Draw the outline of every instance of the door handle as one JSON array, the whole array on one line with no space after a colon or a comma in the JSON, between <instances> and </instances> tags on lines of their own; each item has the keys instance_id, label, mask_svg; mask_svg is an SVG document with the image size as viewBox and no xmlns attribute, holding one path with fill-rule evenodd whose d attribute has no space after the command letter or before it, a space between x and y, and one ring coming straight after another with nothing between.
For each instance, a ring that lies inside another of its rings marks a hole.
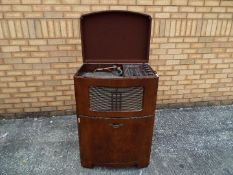
<instances>
[{"instance_id":1,"label":"door handle","mask_svg":"<svg viewBox=\"0 0 233 175\"><path fill-rule=\"evenodd\" d=\"M119 124L114 123L110 124L109 124L112 128L116 129L122 126L123 126L123 124Z\"/></svg>"}]
</instances>

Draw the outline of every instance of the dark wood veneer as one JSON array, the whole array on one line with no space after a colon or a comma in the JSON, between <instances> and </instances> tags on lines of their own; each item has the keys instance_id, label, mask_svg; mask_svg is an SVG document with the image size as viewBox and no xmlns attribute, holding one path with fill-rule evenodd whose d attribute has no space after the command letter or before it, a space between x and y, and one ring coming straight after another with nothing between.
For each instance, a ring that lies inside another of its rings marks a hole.
<instances>
[{"instance_id":1,"label":"dark wood veneer","mask_svg":"<svg viewBox=\"0 0 233 175\"><path fill-rule=\"evenodd\" d=\"M88 14L81 17L81 30L82 46L84 63L74 76L75 93L78 124L81 165L85 167L102 166L111 166L118 167L131 166L146 167L149 163L154 121L158 83L158 76L156 72L151 76L123 77L118 78L94 77L86 77L82 76L82 72L91 72L98 68L102 68L114 64L122 67L123 64L147 64L149 56L149 49L151 18L147 15L133 12L119 11L107 11ZM143 101L142 110L136 111L90 111L90 100L89 87L99 87L123 88L128 87L143 87Z\"/></svg>"}]
</instances>

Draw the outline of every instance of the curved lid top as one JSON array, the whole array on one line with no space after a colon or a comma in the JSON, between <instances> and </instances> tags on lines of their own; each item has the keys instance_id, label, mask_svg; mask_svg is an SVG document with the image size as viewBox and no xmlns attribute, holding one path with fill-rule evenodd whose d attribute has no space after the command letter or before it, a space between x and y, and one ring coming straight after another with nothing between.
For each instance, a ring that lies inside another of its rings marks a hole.
<instances>
[{"instance_id":1,"label":"curved lid top","mask_svg":"<svg viewBox=\"0 0 233 175\"><path fill-rule=\"evenodd\" d=\"M151 17L148 15L134 12L124 11L102 11L86 14L81 17L81 36L82 46L83 62L86 63L141 63L148 62L149 54L150 35L151 25Z\"/></svg>"}]
</instances>

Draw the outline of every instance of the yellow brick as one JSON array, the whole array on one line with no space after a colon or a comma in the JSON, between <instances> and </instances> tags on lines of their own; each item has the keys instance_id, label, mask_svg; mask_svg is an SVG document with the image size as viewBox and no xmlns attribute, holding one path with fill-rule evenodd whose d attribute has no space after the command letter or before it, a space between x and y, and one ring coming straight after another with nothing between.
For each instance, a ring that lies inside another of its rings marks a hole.
<instances>
[{"instance_id":1,"label":"yellow brick","mask_svg":"<svg viewBox=\"0 0 233 175\"><path fill-rule=\"evenodd\" d=\"M164 6L163 9L164 12L178 12L178 7L174 6Z\"/></svg>"},{"instance_id":2,"label":"yellow brick","mask_svg":"<svg viewBox=\"0 0 233 175\"><path fill-rule=\"evenodd\" d=\"M32 7L33 11L51 11L52 10L52 6L48 5L33 5Z\"/></svg>"},{"instance_id":3,"label":"yellow brick","mask_svg":"<svg viewBox=\"0 0 233 175\"><path fill-rule=\"evenodd\" d=\"M48 32L47 27L48 29L46 20L42 20L41 22L42 34L44 37L45 38L49 37L48 36Z\"/></svg>"},{"instance_id":4,"label":"yellow brick","mask_svg":"<svg viewBox=\"0 0 233 175\"><path fill-rule=\"evenodd\" d=\"M18 89L16 88L2 88L2 92L5 93L14 93L18 91ZM1 105L0 104L0 106L1 106Z\"/></svg>"},{"instance_id":5,"label":"yellow brick","mask_svg":"<svg viewBox=\"0 0 233 175\"><path fill-rule=\"evenodd\" d=\"M14 106L11 104L1 104L0 107L0 109L6 108L7 110L7 108L10 109Z\"/></svg>"},{"instance_id":6,"label":"yellow brick","mask_svg":"<svg viewBox=\"0 0 233 175\"><path fill-rule=\"evenodd\" d=\"M125 5L136 5L136 0L119 0L118 3L118 4Z\"/></svg>"},{"instance_id":7,"label":"yellow brick","mask_svg":"<svg viewBox=\"0 0 233 175\"><path fill-rule=\"evenodd\" d=\"M15 64L14 67L14 69L18 69L25 70L32 69L32 64Z\"/></svg>"},{"instance_id":8,"label":"yellow brick","mask_svg":"<svg viewBox=\"0 0 233 175\"><path fill-rule=\"evenodd\" d=\"M49 45L60 44L65 44L65 40L63 39L49 39L48 42Z\"/></svg>"},{"instance_id":9,"label":"yellow brick","mask_svg":"<svg viewBox=\"0 0 233 175\"><path fill-rule=\"evenodd\" d=\"M29 40L29 44L32 45L46 45L47 43L48 42L44 39L36 39L32 40Z\"/></svg>"},{"instance_id":10,"label":"yellow brick","mask_svg":"<svg viewBox=\"0 0 233 175\"><path fill-rule=\"evenodd\" d=\"M220 2L219 0L206 0L205 3L206 6L219 6Z\"/></svg>"},{"instance_id":11,"label":"yellow brick","mask_svg":"<svg viewBox=\"0 0 233 175\"><path fill-rule=\"evenodd\" d=\"M55 11L70 11L71 10L71 6L67 5L54 5L53 8Z\"/></svg>"},{"instance_id":12,"label":"yellow brick","mask_svg":"<svg viewBox=\"0 0 233 175\"><path fill-rule=\"evenodd\" d=\"M216 19L218 14L216 13L204 13L203 18L208 18L208 19L212 18Z\"/></svg>"},{"instance_id":13,"label":"yellow brick","mask_svg":"<svg viewBox=\"0 0 233 175\"><path fill-rule=\"evenodd\" d=\"M68 37L73 37L73 29L72 22L73 21L69 20L67 22L67 33Z\"/></svg>"},{"instance_id":14,"label":"yellow brick","mask_svg":"<svg viewBox=\"0 0 233 175\"><path fill-rule=\"evenodd\" d=\"M180 74L183 75L191 75L195 72L192 70L180 70Z\"/></svg>"},{"instance_id":15,"label":"yellow brick","mask_svg":"<svg viewBox=\"0 0 233 175\"><path fill-rule=\"evenodd\" d=\"M50 69L50 64L46 64L44 63L42 64L33 64L33 69L40 69L38 70L46 69Z\"/></svg>"},{"instance_id":16,"label":"yellow brick","mask_svg":"<svg viewBox=\"0 0 233 175\"><path fill-rule=\"evenodd\" d=\"M196 7L196 12L211 12L212 8L210 7Z\"/></svg>"},{"instance_id":17,"label":"yellow brick","mask_svg":"<svg viewBox=\"0 0 233 175\"><path fill-rule=\"evenodd\" d=\"M73 80L62 80L62 82L61 80L62 84L66 85L69 84L71 85L74 84Z\"/></svg>"},{"instance_id":18,"label":"yellow brick","mask_svg":"<svg viewBox=\"0 0 233 175\"><path fill-rule=\"evenodd\" d=\"M54 23L55 36L58 37L62 36L61 35L60 25L58 20L55 20Z\"/></svg>"},{"instance_id":19,"label":"yellow brick","mask_svg":"<svg viewBox=\"0 0 233 175\"><path fill-rule=\"evenodd\" d=\"M20 46L2 46L1 49L2 52L16 52L20 50L19 47Z\"/></svg>"},{"instance_id":20,"label":"yellow brick","mask_svg":"<svg viewBox=\"0 0 233 175\"><path fill-rule=\"evenodd\" d=\"M41 59L39 58L23 58L23 62L26 63L41 63Z\"/></svg>"},{"instance_id":21,"label":"yellow brick","mask_svg":"<svg viewBox=\"0 0 233 175\"><path fill-rule=\"evenodd\" d=\"M184 35L189 36L191 35L192 24L192 20L189 20L187 21L186 34Z\"/></svg>"},{"instance_id":22,"label":"yellow brick","mask_svg":"<svg viewBox=\"0 0 233 175\"><path fill-rule=\"evenodd\" d=\"M173 0L171 1L172 5L187 5L188 1L189 0Z\"/></svg>"},{"instance_id":23,"label":"yellow brick","mask_svg":"<svg viewBox=\"0 0 233 175\"><path fill-rule=\"evenodd\" d=\"M99 2L99 0L81 0L81 4L98 4Z\"/></svg>"},{"instance_id":24,"label":"yellow brick","mask_svg":"<svg viewBox=\"0 0 233 175\"><path fill-rule=\"evenodd\" d=\"M67 37L67 33L66 22L65 21L61 21L60 24L61 29L61 33L62 37Z\"/></svg>"},{"instance_id":25,"label":"yellow brick","mask_svg":"<svg viewBox=\"0 0 233 175\"><path fill-rule=\"evenodd\" d=\"M182 18L186 18L187 16L187 14L185 13L171 13L171 18L182 19Z\"/></svg>"},{"instance_id":26,"label":"yellow brick","mask_svg":"<svg viewBox=\"0 0 233 175\"><path fill-rule=\"evenodd\" d=\"M17 79L17 81L29 81L33 80L33 77L31 76L18 76Z\"/></svg>"},{"instance_id":27,"label":"yellow brick","mask_svg":"<svg viewBox=\"0 0 233 175\"><path fill-rule=\"evenodd\" d=\"M186 65L176 65L178 66L174 66L175 71L176 70L180 70L183 69L184 70L188 68L188 66Z\"/></svg>"},{"instance_id":28,"label":"yellow brick","mask_svg":"<svg viewBox=\"0 0 233 175\"><path fill-rule=\"evenodd\" d=\"M56 57L51 57L49 58L41 58L42 63L55 63L59 62L59 59ZM53 71L55 70L50 70Z\"/></svg>"},{"instance_id":29,"label":"yellow brick","mask_svg":"<svg viewBox=\"0 0 233 175\"><path fill-rule=\"evenodd\" d=\"M1 82L11 82L16 80L15 77L11 77L7 76L5 77L0 77Z\"/></svg>"},{"instance_id":30,"label":"yellow brick","mask_svg":"<svg viewBox=\"0 0 233 175\"><path fill-rule=\"evenodd\" d=\"M181 54L182 53L182 49L169 49L168 52L168 54Z\"/></svg>"},{"instance_id":31,"label":"yellow brick","mask_svg":"<svg viewBox=\"0 0 233 175\"><path fill-rule=\"evenodd\" d=\"M27 20L21 20L21 24L23 36L26 38L29 38L29 34L28 27Z\"/></svg>"},{"instance_id":32,"label":"yellow brick","mask_svg":"<svg viewBox=\"0 0 233 175\"><path fill-rule=\"evenodd\" d=\"M187 18L191 18L200 19L202 18L202 13L188 13Z\"/></svg>"},{"instance_id":33,"label":"yellow brick","mask_svg":"<svg viewBox=\"0 0 233 175\"><path fill-rule=\"evenodd\" d=\"M117 4L117 0L100 0L100 4L107 4L112 5L110 4L114 5L112 4Z\"/></svg>"},{"instance_id":34,"label":"yellow brick","mask_svg":"<svg viewBox=\"0 0 233 175\"><path fill-rule=\"evenodd\" d=\"M204 1L202 0L189 0L188 4L192 6L203 6L204 5Z\"/></svg>"},{"instance_id":35,"label":"yellow brick","mask_svg":"<svg viewBox=\"0 0 233 175\"><path fill-rule=\"evenodd\" d=\"M22 4L40 4L42 0L32 0L34 1L28 0L21 0L22 2Z\"/></svg>"},{"instance_id":36,"label":"yellow brick","mask_svg":"<svg viewBox=\"0 0 233 175\"><path fill-rule=\"evenodd\" d=\"M29 81L31 82L27 82L27 87L31 87L29 86L34 87L39 87L43 85L43 82L37 81Z\"/></svg>"},{"instance_id":37,"label":"yellow brick","mask_svg":"<svg viewBox=\"0 0 233 175\"><path fill-rule=\"evenodd\" d=\"M28 41L24 39L20 39L22 40L10 40L10 45L27 45L28 43Z\"/></svg>"},{"instance_id":38,"label":"yellow brick","mask_svg":"<svg viewBox=\"0 0 233 175\"><path fill-rule=\"evenodd\" d=\"M9 87L25 87L26 86L25 82L9 82Z\"/></svg>"},{"instance_id":39,"label":"yellow brick","mask_svg":"<svg viewBox=\"0 0 233 175\"><path fill-rule=\"evenodd\" d=\"M62 18L63 17L63 13L61 12L44 12L44 17L47 18Z\"/></svg>"},{"instance_id":40,"label":"yellow brick","mask_svg":"<svg viewBox=\"0 0 233 175\"><path fill-rule=\"evenodd\" d=\"M23 13L21 12L6 12L5 14L4 12L4 17L7 18L23 18Z\"/></svg>"},{"instance_id":41,"label":"yellow brick","mask_svg":"<svg viewBox=\"0 0 233 175\"><path fill-rule=\"evenodd\" d=\"M181 36L185 36L186 28L186 23L187 21L186 20L182 20L181 23L181 29L180 34Z\"/></svg>"},{"instance_id":42,"label":"yellow brick","mask_svg":"<svg viewBox=\"0 0 233 175\"><path fill-rule=\"evenodd\" d=\"M48 52L32 52L31 55L33 57L48 57Z\"/></svg>"},{"instance_id":43,"label":"yellow brick","mask_svg":"<svg viewBox=\"0 0 233 175\"><path fill-rule=\"evenodd\" d=\"M58 106L57 109L60 110L67 110L65 111L69 110L72 110L73 109L72 106L68 105L69 106Z\"/></svg>"},{"instance_id":44,"label":"yellow brick","mask_svg":"<svg viewBox=\"0 0 233 175\"><path fill-rule=\"evenodd\" d=\"M175 44L174 43L171 43L167 44L160 44L160 48L175 48Z\"/></svg>"},{"instance_id":45,"label":"yellow brick","mask_svg":"<svg viewBox=\"0 0 233 175\"><path fill-rule=\"evenodd\" d=\"M46 102L50 101L54 101L55 99L55 97L39 97L39 101L48 101Z\"/></svg>"},{"instance_id":46,"label":"yellow brick","mask_svg":"<svg viewBox=\"0 0 233 175\"><path fill-rule=\"evenodd\" d=\"M63 106L64 105L63 101L55 101L53 102L48 102L48 105L51 106Z\"/></svg>"},{"instance_id":47,"label":"yellow brick","mask_svg":"<svg viewBox=\"0 0 233 175\"><path fill-rule=\"evenodd\" d=\"M27 20L28 25L28 29L30 38L35 38L35 27L34 20Z\"/></svg>"},{"instance_id":48,"label":"yellow brick","mask_svg":"<svg viewBox=\"0 0 233 175\"><path fill-rule=\"evenodd\" d=\"M156 13L155 16L155 18L169 18L170 17L170 13Z\"/></svg>"},{"instance_id":49,"label":"yellow brick","mask_svg":"<svg viewBox=\"0 0 233 175\"><path fill-rule=\"evenodd\" d=\"M109 6L105 5L92 5L91 10L94 11L100 11L109 10Z\"/></svg>"},{"instance_id":50,"label":"yellow brick","mask_svg":"<svg viewBox=\"0 0 233 175\"><path fill-rule=\"evenodd\" d=\"M144 12L144 7L142 6L130 6L129 5L128 10L132 11L143 12Z\"/></svg>"},{"instance_id":51,"label":"yellow brick","mask_svg":"<svg viewBox=\"0 0 233 175\"><path fill-rule=\"evenodd\" d=\"M47 20L48 31L49 37L53 38L55 36L54 33L54 29L53 20L49 20L48 22Z\"/></svg>"},{"instance_id":52,"label":"yellow brick","mask_svg":"<svg viewBox=\"0 0 233 175\"><path fill-rule=\"evenodd\" d=\"M185 75L180 75L176 76L174 76L173 75L172 80L185 80ZM183 89L182 87L181 89Z\"/></svg>"},{"instance_id":53,"label":"yellow brick","mask_svg":"<svg viewBox=\"0 0 233 175\"><path fill-rule=\"evenodd\" d=\"M31 98L33 97L29 98L22 98L22 102L26 103L28 102L32 103L30 102L37 102L39 100L36 98Z\"/></svg>"},{"instance_id":54,"label":"yellow brick","mask_svg":"<svg viewBox=\"0 0 233 175\"><path fill-rule=\"evenodd\" d=\"M233 6L233 1L226 0L222 0L220 3L221 6Z\"/></svg>"},{"instance_id":55,"label":"yellow brick","mask_svg":"<svg viewBox=\"0 0 233 175\"><path fill-rule=\"evenodd\" d=\"M7 71L7 75L11 75L9 76L14 75L23 75L23 71L21 70L15 71L17 70L12 71L13 69L14 68L9 68L11 69ZM0 65L0 69L1 71L1 67Z\"/></svg>"},{"instance_id":56,"label":"yellow brick","mask_svg":"<svg viewBox=\"0 0 233 175\"><path fill-rule=\"evenodd\" d=\"M44 75L40 76L36 76L36 80L51 80L52 79L50 75Z\"/></svg>"},{"instance_id":57,"label":"yellow brick","mask_svg":"<svg viewBox=\"0 0 233 175\"><path fill-rule=\"evenodd\" d=\"M36 88L34 87L23 87L18 90L21 92L31 92L36 91Z\"/></svg>"},{"instance_id":58,"label":"yellow brick","mask_svg":"<svg viewBox=\"0 0 233 175\"><path fill-rule=\"evenodd\" d=\"M42 71L40 70L25 70L25 74L28 75L38 75L42 74Z\"/></svg>"},{"instance_id":59,"label":"yellow brick","mask_svg":"<svg viewBox=\"0 0 233 175\"><path fill-rule=\"evenodd\" d=\"M232 83L232 78L226 78L224 79L220 79L220 82L224 83L227 82Z\"/></svg>"},{"instance_id":60,"label":"yellow brick","mask_svg":"<svg viewBox=\"0 0 233 175\"><path fill-rule=\"evenodd\" d=\"M20 58L8 58L4 59L4 62L7 64L15 64L22 63L22 59Z\"/></svg>"},{"instance_id":61,"label":"yellow brick","mask_svg":"<svg viewBox=\"0 0 233 175\"><path fill-rule=\"evenodd\" d=\"M13 20L9 20L8 22L10 34L11 36L11 38L16 38L16 34L14 22Z\"/></svg>"},{"instance_id":62,"label":"yellow brick","mask_svg":"<svg viewBox=\"0 0 233 175\"><path fill-rule=\"evenodd\" d=\"M31 92L30 95L32 97L41 97L45 96L45 92Z\"/></svg>"},{"instance_id":63,"label":"yellow brick","mask_svg":"<svg viewBox=\"0 0 233 175\"><path fill-rule=\"evenodd\" d=\"M153 5L153 0L137 0L137 4L140 5Z\"/></svg>"},{"instance_id":64,"label":"yellow brick","mask_svg":"<svg viewBox=\"0 0 233 175\"><path fill-rule=\"evenodd\" d=\"M42 2L42 4L60 4L60 0L41 0Z\"/></svg>"},{"instance_id":65,"label":"yellow brick","mask_svg":"<svg viewBox=\"0 0 233 175\"><path fill-rule=\"evenodd\" d=\"M24 12L24 17L27 18L42 18L43 17L43 13L41 12Z\"/></svg>"},{"instance_id":66,"label":"yellow brick","mask_svg":"<svg viewBox=\"0 0 233 175\"><path fill-rule=\"evenodd\" d=\"M110 6L110 10L127 10L127 6L125 5L120 5L122 6L118 5L116 6L115 4L114 6Z\"/></svg>"},{"instance_id":67,"label":"yellow brick","mask_svg":"<svg viewBox=\"0 0 233 175\"><path fill-rule=\"evenodd\" d=\"M179 37L170 37L169 39L169 43L170 42L178 43L183 42L183 38Z\"/></svg>"},{"instance_id":68,"label":"yellow brick","mask_svg":"<svg viewBox=\"0 0 233 175\"><path fill-rule=\"evenodd\" d=\"M38 49L38 47L36 46L22 46L21 49L21 51L37 51Z\"/></svg>"},{"instance_id":69,"label":"yellow brick","mask_svg":"<svg viewBox=\"0 0 233 175\"><path fill-rule=\"evenodd\" d=\"M0 70L11 70L12 69L12 65L0 65Z\"/></svg>"},{"instance_id":70,"label":"yellow brick","mask_svg":"<svg viewBox=\"0 0 233 175\"><path fill-rule=\"evenodd\" d=\"M226 12L226 9L228 8L224 7L212 7L212 12Z\"/></svg>"},{"instance_id":71,"label":"yellow brick","mask_svg":"<svg viewBox=\"0 0 233 175\"><path fill-rule=\"evenodd\" d=\"M181 28L180 29L181 25L181 20L177 20L176 23L176 28L175 29L176 33L175 31L175 36L180 36L180 32Z\"/></svg>"},{"instance_id":72,"label":"yellow brick","mask_svg":"<svg viewBox=\"0 0 233 175\"><path fill-rule=\"evenodd\" d=\"M47 106L47 103L45 102L32 102L31 105L33 107L38 107Z\"/></svg>"},{"instance_id":73,"label":"yellow brick","mask_svg":"<svg viewBox=\"0 0 233 175\"><path fill-rule=\"evenodd\" d=\"M206 82L207 84L218 83L220 81L217 79L207 79Z\"/></svg>"},{"instance_id":74,"label":"yellow brick","mask_svg":"<svg viewBox=\"0 0 233 175\"><path fill-rule=\"evenodd\" d=\"M40 20L35 20L35 24L36 36L38 38L42 38L42 32Z\"/></svg>"},{"instance_id":75,"label":"yellow brick","mask_svg":"<svg viewBox=\"0 0 233 175\"><path fill-rule=\"evenodd\" d=\"M228 21L226 28L226 32L225 33L227 36L231 34L230 33L232 25L232 21Z\"/></svg>"},{"instance_id":76,"label":"yellow brick","mask_svg":"<svg viewBox=\"0 0 233 175\"><path fill-rule=\"evenodd\" d=\"M71 100L71 96L58 96L57 95L56 100L60 100L58 101L63 100Z\"/></svg>"},{"instance_id":77,"label":"yellow brick","mask_svg":"<svg viewBox=\"0 0 233 175\"><path fill-rule=\"evenodd\" d=\"M5 110L8 112L6 113L22 113L23 111L23 109L17 108L13 108Z\"/></svg>"},{"instance_id":78,"label":"yellow brick","mask_svg":"<svg viewBox=\"0 0 233 175\"><path fill-rule=\"evenodd\" d=\"M40 110L40 108L35 108L29 107L31 108L24 108L24 112L39 112Z\"/></svg>"},{"instance_id":79,"label":"yellow brick","mask_svg":"<svg viewBox=\"0 0 233 175\"><path fill-rule=\"evenodd\" d=\"M180 12L194 12L195 10L195 8L193 7L187 6L189 7L180 7Z\"/></svg>"},{"instance_id":80,"label":"yellow brick","mask_svg":"<svg viewBox=\"0 0 233 175\"><path fill-rule=\"evenodd\" d=\"M169 5L170 4L170 0L154 0L154 5Z\"/></svg>"},{"instance_id":81,"label":"yellow brick","mask_svg":"<svg viewBox=\"0 0 233 175\"><path fill-rule=\"evenodd\" d=\"M7 11L11 11L11 5L5 5L1 4L1 10L0 11L4 12Z\"/></svg>"},{"instance_id":82,"label":"yellow brick","mask_svg":"<svg viewBox=\"0 0 233 175\"><path fill-rule=\"evenodd\" d=\"M22 12L27 11L32 11L32 9L30 5L12 5L12 10L15 11L24 11Z\"/></svg>"}]
</instances>

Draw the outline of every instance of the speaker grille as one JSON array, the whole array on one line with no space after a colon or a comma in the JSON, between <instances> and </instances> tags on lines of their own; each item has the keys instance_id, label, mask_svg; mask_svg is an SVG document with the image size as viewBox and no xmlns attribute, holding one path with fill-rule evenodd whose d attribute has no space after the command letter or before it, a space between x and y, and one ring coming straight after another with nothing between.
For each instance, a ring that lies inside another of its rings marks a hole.
<instances>
[{"instance_id":1,"label":"speaker grille","mask_svg":"<svg viewBox=\"0 0 233 175\"><path fill-rule=\"evenodd\" d=\"M143 102L143 87L135 87L119 88L99 87L93 87L93 86L89 88L90 106L90 110L93 111L98 111L102 112L106 111L138 111L142 110Z\"/></svg>"}]
</instances>

